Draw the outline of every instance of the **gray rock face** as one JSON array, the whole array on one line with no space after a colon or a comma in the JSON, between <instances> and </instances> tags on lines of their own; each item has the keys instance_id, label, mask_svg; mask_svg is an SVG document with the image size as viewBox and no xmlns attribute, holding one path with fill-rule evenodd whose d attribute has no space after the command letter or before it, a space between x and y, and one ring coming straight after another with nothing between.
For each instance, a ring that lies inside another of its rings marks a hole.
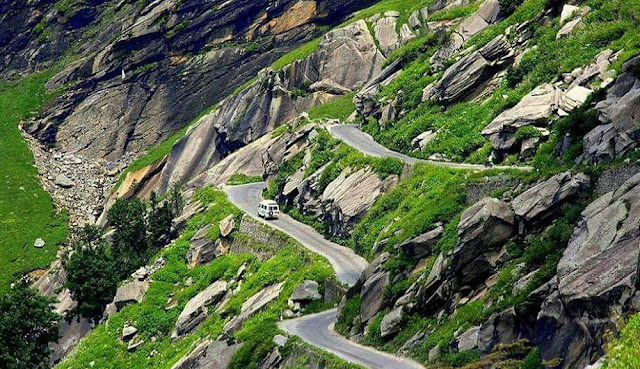
<instances>
[{"instance_id":1,"label":"gray rock face","mask_svg":"<svg viewBox=\"0 0 640 369\"><path fill-rule=\"evenodd\" d=\"M172 335L172 339L176 339L190 332L198 326L201 322L205 320L208 314L208 310L209 306L214 305L222 299L227 291L228 287L228 283L225 281L216 281L189 301L181 312L175 325L174 331Z\"/></svg>"},{"instance_id":2,"label":"gray rock face","mask_svg":"<svg viewBox=\"0 0 640 369\"><path fill-rule=\"evenodd\" d=\"M512 343L517 341L518 337L516 312L512 307L498 314L493 315L491 318L480 327L477 333L477 339L478 349L483 353L488 353L497 343L507 344Z\"/></svg>"},{"instance_id":3,"label":"gray rock face","mask_svg":"<svg viewBox=\"0 0 640 369\"><path fill-rule=\"evenodd\" d=\"M378 50L365 22L361 21L329 33L320 41L319 50L305 59L295 62L278 72L269 70L261 73L256 82L243 91L221 102L219 109L204 118L180 140L174 148L160 177L159 192L163 192L174 183L184 183L205 171L233 151L262 136L277 126L287 122L309 108L339 96L321 92L314 92L305 97L297 97L290 92L319 81L330 81L349 90L363 84L380 72L384 58Z\"/></svg>"},{"instance_id":4,"label":"gray rock face","mask_svg":"<svg viewBox=\"0 0 640 369\"><path fill-rule=\"evenodd\" d=\"M566 353L562 366L566 368L580 367L590 363L593 355L602 355L602 333L608 329L616 331L615 322L620 311L625 311L637 286L640 226L640 175L636 175L616 190L602 196L593 202L583 211L581 219L573 233L563 256L558 265L558 290L549 296L544 302L538 323L542 335L552 338L555 344L564 343L571 343L570 350ZM543 359L559 356L558 349L550 345L545 345L541 349Z\"/></svg>"},{"instance_id":5,"label":"gray rock face","mask_svg":"<svg viewBox=\"0 0 640 369\"><path fill-rule=\"evenodd\" d=\"M353 227L366 213L373 205L376 199L382 194L394 188L398 181L398 177L394 175L388 177L384 180L380 179L379 175L370 168L367 167L354 172L349 168L345 169L338 177L328 185L322 194L321 199L321 213L329 225L332 234L348 236Z\"/></svg>"},{"instance_id":6,"label":"gray rock face","mask_svg":"<svg viewBox=\"0 0 640 369\"><path fill-rule=\"evenodd\" d=\"M373 27L375 36L379 43L382 51L385 56L389 56L400 44L400 40L396 31L397 25L397 17L393 16L383 16L374 23Z\"/></svg>"},{"instance_id":7,"label":"gray rock face","mask_svg":"<svg viewBox=\"0 0 640 369\"><path fill-rule=\"evenodd\" d=\"M454 250L452 265L455 273L458 277L459 283L463 285L481 280L495 265L501 253L500 246L515 233L515 216L509 205L499 200L491 198L485 198L469 208L463 213L458 227L459 241Z\"/></svg>"},{"instance_id":8,"label":"gray rock face","mask_svg":"<svg viewBox=\"0 0 640 369\"><path fill-rule=\"evenodd\" d=\"M240 314L235 317L225 325L223 330L225 335L231 335L241 328L244 322L261 310L268 304L278 298L284 284L285 283L278 283L265 288L245 301L242 306Z\"/></svg>"},{"instance_id":9,"label":"gray rock face","mask_svg":"<svg viewBox=\"0 0 640 369\"><path fill-rule=\"evenodd\" d=\"M229 236L235 227L235 223L234 216L235 215L231 214L230 215L223 219L219 224L220 236L225 237Z\"/></svg>"},{"instance_id":10,"label":"gray rock face","mask_svg":"<svg viewBox=\"0 0 640 369\"><path fill-rule=\"evenodd\" d=\"M404 251L408 256L419 259L431 254L435 245L444 231L443 225L438 225L436 228L419 236L409 240L405 241L398 246L398 248Z\"/></svg>"},{"instance_id":11,"label":"gray rock face","mask_svg":"<svg viewBox=\"0 0 640 369\"><path fill-rule=\"evenodd\" d=\"M149 287L149 281L141 281L135 280L125 284L118 288L115 296L113 302L119 311L123 306L132 303L138 303L142 301Z\"/></svg>"},{"instance_id":12,"label":"gray rock face","mask_svg":"<svg viewBox=\"0 0 640 369\"><path fill-rule=\"evenodd\" d=\"M384 316L380 326L381 334L382 338L388 337L400 331L402 327L403 317L403 309L405 309L401 306L396 308Z\"/></svg>"},{"instance_id":13,"label":"gray rock face","mask_svg":"<svg viewBox=\"0 0 640 369\"><path fill-rule=\"evenodd\" d=\"M199 369L218 368L223 369L227 368L230 364L234 355L243 345L242 343L238 343L231 345L224 341L218 341L206 340L198 345L195 349L181 359L170 368L173 369Z\"/></svg>"},{"instance_id":14,"label":"gray rock face","mask_svg":"<svg viewBox=\"0 0 640 369\"><path fill-rule=\"evenodd\" d=\"M459 352L470 350L477 348L478 346L479 335L480 327L476 326L469 329L460 335L456 340L457 344L457 348Z\"/></svg>"},{"instance_id":15,"label":"gray rock face","mask_svg":"<svg viewBox=\"0 0 640 369\"><path fill-rule=\"evenodd\" d=\"M608 91L606 99L600 102L596 107L599 112L599 119L603 124L596 127L584 137L584 145L583 160L592 163L601 163L610 161L627 153L637 147L637 142L640 132L639 110L640 102L640 81L632 72L632 68L639 62L640 58L635 58L623 65L623 73L617 78L615 83Z\"/></svg>"},{"instance_id":16,"label":"gray rock face","mask_svg":"<svg viewBox=\"0 0 640 369\"><path fill-rule=\"evenodd\" d=\"M64 69L49 82L52 89L71 83L69 90L52 104L32 132L40 139L65 151L77 151L86 156L114 159L129 151L138 151L169 136L210 106L232 92L237 85L249 79L292 47L314 37L318 22L336 21L366 3L359 0L341 2L329 0L303 2L289 1L274 2L270 0L226 2L219 0L207 5L195 0L182 2L163 0L151 2L141 9L136 5L125 3L110 7L116 12L108 26L96 27L97 34L84 42L79 61ZM74 42L80 37L74 32L69 32L68 40L64 34L54 45L63 46ZM258 39L265 43L259 50L250 50L246 44ZM51 18L56 17L55 7L48 7ZM94 16L105 8L100 6L93 10ZM86 34L87 28L78 30L79 34ZM35 32L30 32L37 44Z\"/></svg>"},{"instance_id":17,"label":"gray rock face","mask_svg":"<svg viewBox=\"0 0 640 369\"><path fill-rule=\"evenodd\" d=\"M305 280L303 283L295 288L290 298L294 302L307 302L321 299L322 297L318 290L319 286L317 282L309 280Z\"/></svg>"},{"instance_id":18,"label":"gray rock face","mask_svg":"<svg viewBox=\"0 0 640 369\"><path fill-rule=\"evenodd\" d=\"M208 263L225 253L225 249L219 240L213 241L206 236L212 227L210 225L202 228L194 235L190 241L190 247L185 256L185 260L190 269L194 268L194 267Z\"/></svg>"},{"instance_id":19,"label":"gray rock face","mask_svg":"<svg viewBox=\"0 0 640 369\"><path fill-rule=\"evenodd\" d=\"M454 102L463 98L469 94L495 74L500 68L511 60L514 54L510 47L506 36L502 35L491 41L481 49L464 57L446 70L443 76L437 84L431 89L430 93L426 94L425 98L442 102Z\"/></svg>"},{"instance_id":20,"label":"gray rock face","mask_svg":"<svg viewBox=\"0 0 640 369\"><path fill-rule=\"evenodd\" d=\"M574 196L579 194L584 190L589 187L590 183L589 177L582 173L574 173L567 171L554 176L547 180L533 187L514 199L511 204L517 216L523 219L527 222L532 222L540 220L547 216L557 209L560 204Z\"/></svg>"},{"instance_id":21,"label":"gray rock face","mask_svg":"<svg viewBox=\"0 0 640 369\"><path fill-rule=\"evenodd\" d=\"M390 273L385 271L379 271L374 274L365 281L362 287L361 298L362 298L361 313L362 322L367 322L377 314L381 310L383 302L383 290L389 283Z\"/></svg>"}]
</instances>

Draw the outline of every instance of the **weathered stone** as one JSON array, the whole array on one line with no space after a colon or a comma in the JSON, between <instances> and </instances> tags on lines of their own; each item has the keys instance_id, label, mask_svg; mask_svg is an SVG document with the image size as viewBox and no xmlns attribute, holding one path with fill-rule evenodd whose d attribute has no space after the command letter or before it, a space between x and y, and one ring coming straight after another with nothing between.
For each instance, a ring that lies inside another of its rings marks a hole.
<instances>
[{"instance_id":1,"label":"weathered stone","mask_svg":"<svg viewBox=\"0 0 640 369\"><path fill-rule=\"evenodd\" d=\"M122 340L126 342L130 341L138 332L138 329L135 327L130 325L126 325L123 327L122 334Z\"/></svg>"},{"instance_id":2,"label":"weathered stone","mask_svg":"<svg viewBox=\"0 0 640 369\"><path fill-rule=\"evenodd\" d=\"M248 319L261 310L268 304L278 298L284 284L285 283L278 283L265 288L248 299L242 305L240 314L235 317L225 325L223 331L226 335L230 335L234 333L242 327L244 321Z\"/></svg>"},{"instance_id":3,"label":"weathered stone","mask_svg":"<svg viewBox=\"0 0 640 369\"><path fill-rule=\"evenodd\" d=\"M554 176L524 192L513 200L511 204L517 216L523 219L527 222L532 222L541 220L557 209L560 204L574 196L579 194L590 185L589 177L582 173L574 173L567 171Z\"/></svg>"},{"instance_id":4,"label":"weathered stone","mask_svg":"<svg viewBox=\"0 0 640 369\"><path fill-rule=\"evenodd\" d=\"M428 360L430 361L434 361L438 359L440 357L441 353L441 349L439 345L435 345L432 349L429 350L428 355Z\"/></svg>"},{"instance_id":5,"label":"weathered stone","mask_svg":"<svg viewBox=\"0 0 640 369\"><path fill-rule=\"evenodd\" d=\"M144 345L145 341L143 340L140 340L136 341L131 341L127 346L127 350L129 353L134 352L143 345Z\"/></svg>"},{"instance_id":6,"label":"weathered stone","mask_svg":"<svg viewBox=\"0 0 640 369\"><path fill-rule=\"evenodd\" d=\"M223 238L229 236L235 227L235 222L233 213L222 220L219 224L220 234Z\"/></svg>"},{"instance_id":7,"label":"weathered stone","mask_svg":"<svg viewBox=\"0 0 640 369\"><path fill-rule=\"evenodd\" d=\"M478 348L482 353L486 353L490 352L492 348L498 344L509 344L517 341L518 337L518 333L516 323L516 314L514 308L509 308L501 313L495 314L486 322L479 329L477 338Z\"/></svg>"},{"instance_id":8,"label":"weathered stone","mask_svg":"<svg viewBox=\"0 0 640 369\"><path fill-rule=\"evenodd\" d=\"M34 243L34 247L39 248L43 248L45 245L45 241L41 238L37 238Z\"/></svg>"},{"instance_id":9,"label":"weathered stone","mask_svg":"<svg viewBox=\"0 0 640 369\"><path fill-rule=\"evenodd\" d=\"M139 281L135 280L127 283L118 288L115 296L113 302L119 311L123 306L132 303L138 303L142 301L149 287L149 281Z\"/></svg>"},{"instance_id":10,"label":"weathered stone","mask_svg":"<svg viewBox=\"0 0 640 369\"><path fill-rule=\"evenodd\" d=\"M481 326L476 326L469 329L463 333L456 339L457 343L457 350L460 352L475 349L478 347L479 333Z\"/></svg>"},{"instance_id":11,"label":"weathered stone","mask_svg":"<svg viewBox=\"0 0 640 369\"><path fill-rule=\"evenodd\" d=\"M436 228L419 236L404 242L397 246L397 247L405 252L408 256L419 259L424 257L430 254L444 231L443 225L438 225Z\"/></svg>"},{"instance_id":12,"label":"weathered stone","mask_svg":"<svg viewBox=\"0 0 640 369\"><path fill-rule=\"evenodd\" d=\"M561 13L560 22L562 23L566 21L571 19L580 9L579 7L567 4L565 4L562 9Z\"/></svg>"},{"instance_id":13,"label":"weathered stone","mask_svg":"<svg viewBox=\"0 0 640 369\"><path fill-rule=\"evenodd\" d=\"M195 349L181 359L170 368L173 369L196 369L219 368L227 368L230 364L234 355L243 345L243 343L238 343L230 345L225 341L216 341L206 340L198 345Z\"/></svg>"},{"instance_id":14,"label":"weathered stone","mask_svg":"<svg viewBox=\"0 0 640 369\"><path fill-rule=\"evenodd\" d=\"M75 186L75 183L65 175L63 174L58 174L55 178L55 184L63 188L71 188Z\"/></svg>"},{"instance_id":15,"label":"weathered stone","mask_svg":"<svg viewBox=\"0 0 640 369\"><path fill-rule=\"evenodd\" d=\"M377 314L382 309L383 299L383 290L389 283L390 272L379 271L374 274L364 282L361 294L362 302L360 314L363 322L367 322Z\"/></svg>"},{"instance_id":16,"label":"weathered stone","mask_svg":"<svg viewBox=\"0 0 640 369\"><path fill-rule=\"evenodd\" d=\"M381 332L381 337L384 338L392 335L400 331L403 320L403 307L401 306L396 308L384 316L382 320L380 328Z\"/></svg>"},{"instance_id":17,"label":"weathered stone","mask_svg":"<svg viewBox=\"0 0 640 369\"><path fill-rule=\"evenodd\" d=\"M433 130L428 130L417 136L412 140L412 148L417 149L421 150L426 146L435 138L436 134Z\"/></svg>"},{"instance_id":18,"label":"weathered stone","mask_svg":"<svg viewBox=\"0 0 640 369\"><path fill-rule=\"evenodd\" d=\"M190 246L185 256L185 260L190 269L194 268L194 267L208 263L225 253L225 248L220 240L214 241L207 237L208 232L211 230L211 224L200 229L190 240Z\"/></svg>"},{"instance_id":19,"label":"weathered stone","mask_svg":"<svg viewBox=\"0 0 640 369\"><path fill-rule=\"evenodd\" d=\"M279 347L284 347L286 344L288 340L287 337L286 337L282 335L276 335L275 337L274 335L273 342Z\"/></svg>"},{"instance_id":20,"label":"weathered stone","mask_svg":"<svg viewBox=\"0 0 640 369\"><path fill-rule=\"evenodd\" d=\"M290 298L293 302L307 302L321 299L322 297L318 291L318 283L314 281L309 280L305 280L303 283L295 288Z\"/></svg>"},{"instance_id":21,"label":"weathered stone","mask_svg":"<svg viewBox=\"0 0 640 369\"><path fill-rule=\"evenodd\" d=\"M375 36L379 43L382 51L385 56L389 56L400 44L397 32L396 33L397 17L383 17L376 21L373 27Z\"/></svg>"},{"instance_id":22,"label":"weathered stone","mask_svg":"<svg viewBox=\"0 0 640 369\"><path fill-rule=\"evenodd\" d=\"M206 319L208 312L208 307L217 303L220 301L227 291L228 285L226 281L216 281L194 297L187 303L177 319L172 337L172 339L176 339L190 332Z\"/></svg>"}]
</instances>

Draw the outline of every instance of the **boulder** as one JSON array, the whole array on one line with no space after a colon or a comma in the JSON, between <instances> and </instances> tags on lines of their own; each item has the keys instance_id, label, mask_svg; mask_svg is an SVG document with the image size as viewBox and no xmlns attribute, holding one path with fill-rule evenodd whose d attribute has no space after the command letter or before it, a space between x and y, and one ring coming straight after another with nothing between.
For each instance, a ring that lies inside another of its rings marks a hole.
<instances>
[{"instance_id":1,"label":"boulder","mask_svg":"<svg viewBox=\"0 0 640 369\"><path fill-rule=\"evenodd\" d=\"M201 322L205 320L208 314L208 307L217 303L223 298L228 288L228 283L225 281L216 281L209 286L204 290L188 301L178 318L176 322L172 338L174 340L190 332L198 326Z\"/></svg>"},{"instance_id":2,"label":"boulder","mask_svg":"<svg viewBox=\"0 0 640 369\"><path fill-rule=\"evenodd\" d=\"M71 188L75 186L75 183L65 175L63 174L59 174L54 178L54 183L58 186L64 188Z\"/></svg>"},{"instance_id":3,"label":"boulder","mask_svg":"<svg viewBox=\"0 0 640 369\"><path fill-rule=\"evenodd\" d=\"M381 323L380 329L382 338L388 337L400 331L403 320L403 309L405 309L401 306L396 308L384 316Z\"/></svg>"},{"instance_id":4,"label":"boulder","mask_svg":"<svg viewBox=\"0 0 640 369\"><path fill-rule=\"evenodd\" d=\"M234 216L235 215L231 214L230 215L223 219L219 224L220 236L225 237L229 236L235 227L235 223Z\"/></svg>"},{"instance_id":5,"label":"boulder","mask_svg":"<svg viewBox=\"0 0 640 369\"><path fill-rule=\"evenodd\" d=\"M469 329L456 338L457 346L457 350L460 352L475 349L478 347L479 336L480 326L476 326Z\"/></svg>"},{"instance_id":6,"label":"boulder","mask_svg":"<svg viewBox=\"0 0 640 369\"><path fill-rule=\"evenodd\" d=\"M492 348L499 344L507 344L515 342L518 340L518 327L516 315L514 308L510 308L502 312L493 315L479 328L477 338L478 348L481 353L485 354L490 352Z\"/></svg>"},{"instance_id":7,"label":"boulder","mask_svg":"<svg viewBox=\"0 0 640 369\"><path fill-rule=\"evenodd\" d=\"M232 361L234 355L243 345L243 343L230 344L226 341L219 341L205 340L189 353L183 357L175 364L170 369L196 369L219 368L228 368Z\"/></svg>"},{"instance_id":8,"label":"boulder","mask_svg":"<svg viewBox=\"0 0 640 369\"><path fill-rule=\"evenodd\" d=\"M278 347L284 347L286 344L288 340L288 338L282 335L281 335L277 334L279 335L274 336L273 341Z\"/></svg>"},{"instance_id":9,"label":"boulder","mask_svg":"<svg viewBox=\"0 0 640 369\"><path fill-rule=\"evenodd\" d=\"M400 41L396 30L397 22L397 17L386 17L386 16L379 19L374 23L373 28L375 36L380 46L382 52L385 56L389 56L393 51L399 47Z\"/></svg>"},{"instance_id":10,"label":"boulder","mask_svg":"<svg viewBox=\"0 0 640 369\"><path fill-rule=\"evenodd\" d=\"M249 298L243 303L240 313L224 326L223 331L225 335L231 335L241 328L245 320L247 320L261 310L268 304L278 298L284 284L283 281L282 283L278 283L265 288Z\"/></svg>"},{"instance_id":11,"label":"boulder","mask_svg":"<svg viewBox=\"0 0 640 369\"><path fill-rule=\"evenodd\" d=\"M432 131L433 130L428 130L415 137L412 141L412 147L417 150L421 150L431 142L436 136L436 132Z\"/></svg>"},{"instance_id":12,"label":"boulder","mask_svg":"<svg viewBox=\"0 0 640 369\"><path fill-rule=\"evenodd\" d=\"M397 175L392 175L383 180L370 166L354 171L350 167L343 170L339 176L327 186L321 196L321 210L324 220L328 223L331 234L341 236L348 237L355 224L367 213L380 195L392 189L397 185L398 179Z\"/></svg>"},{"instance_id":13,"label":"boulder","mask_svg":"<svg viewBox=\"0 0 640 369\"><path fill-rule=\"evenodd\" d=\"M134 303L138 303L142 301L150 285L148 281L141 281L135 280L130 282L126 283L118 288L115 296L113 302L118 310L122 309L122 307L128 304Z\"/></svg>"},{"instance_id":14,"label":"boulder","mask_svg":"<svg viewBox=\"0 0 640 369\"><path fill-rule=\"evenodd\" d=\"M384 300L383 291L389 284L390 273L385 271L379 271L374 274L365 281L362 288L361 297L362 300L360 316L361 315L362 322L366 323L378 313L382 309Z\"/></svg>"},{"instance_id":15,"label":"boulder","mask_svg":"<svg viewBox=\"0 0 640 369\"><path fill-rule=\"evenodd\" d=\"M432 253L434 247L440 238L440 237L444 231L443 225L438 225L436 228L412 239L405 241L399 245L397 247L410 257L420 259L425 257Z\"/></svg>"},{"instance_id":16,"label":"boulder","mask_svg":"<svg viewBox=\"0 0 640 369\"><path fill-rule=\"evenodd\" d=\"M220 240L214 241L207 237L208 232L210 231L212 226L208 225L200 229L190 240L190 246L185 256L185 261L189 267L191 269L197 266L208 263L225 253L226 249Z\"/></svg>"},{"instance_id":17,"label":"boulder","mask_svg":"<svg viewBox=\"0 0 640 369\"><path fill-rule=\"evenodd\" d=\"M135 327L127 324L123 327L122 334L122 340L126 342L130 341L138 332L138 329Z\"/></svg>"},{"instance_id":18,"label":"boulder","mask_svg":"<svg viewBox=\"0 0 640 369\"><path fill-rule=\"evenodd\" d=\"M561 13L560 22L562 23L566 21L571 19L580 9L579 7L573 5L565 4L562 9Z\"/></svg>"},{"instance_id":19,"label":"boulder","mask_svg":"<svg viewBox=\"0 0 640 369\"><path fill-rule=\"evenodd\" d=\"M295 288L290 298L294 302L308 302L318 300L322 298L322 297L318 290L319 286L317 282L309 280L305 280L303 283Z\"/></svg>"},{"instance_id":20,"label":"boulder","mask_svg":"<svg viewBox=\"0 0 640 369\"><path fill-rule=\"evenodd\" d=\"M536 185L515 198L511 204L516 215L526 222L533 222L541 220L555 211L564 202L581 193L590 186L590 181L589 177L582 173L575 173L568 171L556 175L547 180Z\"/></svg>"},{"instance_id":21,"label":"boulder","mask_svg":"<svg viewBox=\"0 0 640 369\"><path fill-rule=\"evenodd\" d=\"M34 247L39 248L43 248L45 245L45 241L41 238L37 238L34 243Z\"/></svg>"},{"instance_id":22,"label":"boulder","mask_svg":"<svg viewBox=\"0 0 640 369\"><path fill-rule=\"evenodd\" d=\"M514 212L508 204L493 198L485 198L463 212L458 227L459 241L454 250L452 261L453 269L458 278L460 284L477 283L491 271L503 253L502 246L515 232L515 219Z\"/></svg>"}]
</instances>

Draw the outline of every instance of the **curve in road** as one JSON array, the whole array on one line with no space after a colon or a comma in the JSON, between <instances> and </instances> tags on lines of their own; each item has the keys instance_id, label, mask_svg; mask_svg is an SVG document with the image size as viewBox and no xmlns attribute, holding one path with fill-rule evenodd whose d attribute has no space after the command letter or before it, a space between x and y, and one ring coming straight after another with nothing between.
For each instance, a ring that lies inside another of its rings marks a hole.
<instances>
[{"instance_id":1,"label":"curve in road","mask_svg":"<svg viewBox=\"0 0 640 369\"><path fill-rule=\"evenodd\" d=\"M305 341L315 346L320 347L347 361L361 365L369 368L380 369L423 369L423 366L412 360L377 351L371 348L359 345L346 339L329 328L336 322L337 309L331 309L321 313L305 316L301 318L279 322L279 328L291 334L296 335Z\"/></svg>"},{"instance_id":2,"label":"curve in road","mask_svg":"<svg viewBox=\"0 0 640 369\"><path fill-rule=\"evenodd\" d=\"M358 255L351 249L329 241L311 227L297 221L285 214L281 214L279 219L266 221L258 216L257 211L258 206L262 200L262 193L266 186L264 182L260 182L240 186L226 187L225 191L230 201L252 217L276 229L284 232L295 239L308 249L328 259L335 271L338 280L351 286L355 284L368 264L366 260Z\"/></svg>"},{"instance_id":3,"label":"curve in road","mask_svg":"<svg viewBox=\"0 0 640 369\"><path fill-rule=\"evenodd\" d=\"M387 157L399 159L405 163L412 165L418 163L424 163L444 167L456 169L477 170L504 169L512 169L528 171L534 170L532 167L524 166L520 167L514 166L494 166L490 168L483 165L448 162L437 161L414 158L391 150L383 146L377 142L368 134L360 130L357 125L343 124L337 124L326 127L331 135L341 140L355 149L366 155L376 157Z\"/></svg>"}]
</instances>

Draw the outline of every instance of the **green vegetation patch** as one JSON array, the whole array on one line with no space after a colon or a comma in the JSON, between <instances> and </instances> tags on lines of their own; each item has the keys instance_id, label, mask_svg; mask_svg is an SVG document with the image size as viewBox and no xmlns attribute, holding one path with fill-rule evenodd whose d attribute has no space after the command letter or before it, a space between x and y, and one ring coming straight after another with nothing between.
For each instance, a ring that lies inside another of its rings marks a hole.
<instances>
[{"instance_id":1,"label":"green vegetation patch","mask_svg":"<svg viewBox=\"0 0 640 369\"><path fill-rule=\"evenodd\" d=\"M323 118L328 119L337 119L344 122L355 110L355 106L353 102L354 93L350 93L329 101L323 104L314 107L309 110L309 119L314 120Z\"/></svg>"},{"instance_id":2,"label":"green vegetation patch","mask_svg":"<svg viewBox=\"0 0 640 369\"><path fill-rule=\"evenodd\" d=\"M10 283L18 276L35 269L46 268L55 258L59 245L66 240L68 230L67 217L64 213L57 213L49 194L41 187L32 154L18 129L18 123L38 113L44 103L53 97L45 93L44 84L52 74L52 72L32 75L16 83L0 84L0 151L6 159L0 167L0 180L2 184L0 194L0 295L6 291ZM33 246L36 238L42 238L46 244L44 248L38 249Z\"/></svg>"}]
</instances>

